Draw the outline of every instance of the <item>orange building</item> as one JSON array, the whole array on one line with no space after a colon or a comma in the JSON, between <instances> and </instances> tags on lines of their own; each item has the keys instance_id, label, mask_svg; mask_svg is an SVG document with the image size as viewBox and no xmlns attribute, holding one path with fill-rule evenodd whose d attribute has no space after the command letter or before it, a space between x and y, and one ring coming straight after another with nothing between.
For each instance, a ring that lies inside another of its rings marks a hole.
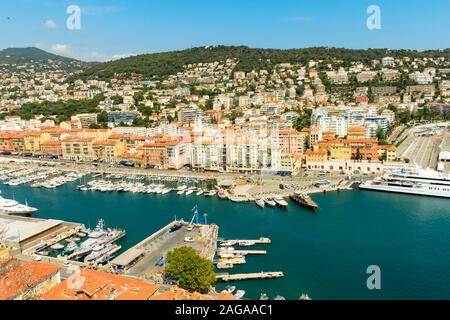
<instances>
[{"instance_id":1,"label":"orange building","mask_svg":"<svg viewBox=\"0 0 450 320\"><path fill-rule=\"evenodd\" d=\"M62 143L59 141L47 141L42 143L41 144L41 153L46 156L62 156Z\"/></svg>"},{"instance_id":2,"label":"orange building","mask_svg":"<svg viewBox=\"0 0 450 320\"><path fill-rule=\"evenodd\" d=\"M147 167L154 167L160 169L166 169L168 165L168 157L166 147L166 143L162 142L152 143L144 144L143 148L143 152L144 166Z\"/></svg>"}]
</instances>

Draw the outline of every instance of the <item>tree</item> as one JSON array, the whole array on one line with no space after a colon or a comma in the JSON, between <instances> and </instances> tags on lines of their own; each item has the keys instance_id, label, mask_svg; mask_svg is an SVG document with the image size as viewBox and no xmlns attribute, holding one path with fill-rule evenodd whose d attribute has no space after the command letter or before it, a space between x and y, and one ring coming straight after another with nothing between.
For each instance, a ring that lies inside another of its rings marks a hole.
<instances>
[{"instance_id":1,"label":"tree","mask_svg":"<svg viewBox=\"0 0 450 320\"><path fill-rule=\"evenodd\" d=\"M194 291L207 292L215 282L216 278L212 262L207 259L200 257L192 247L184 247L176 248L167 254L168 263L165 268L165 276L179 281L179 286L185 289Z\"/></svg>"},{"instance_id":2,"label":"tree","mask_svg":"<svg viewBox=\"0 0 450 320\"><path fill-rule=\"evenodd\" d=\"M97 116L97 122L100 123L107 123L108 121L108 113L105 111L100 112Z\"/></svg>"},{"instance_id":3,"label":"tree","mask_svg":"<svg viewBox=\"0 0 450 320\"><path fill-rule=\"evenodd\" d=\"M111 95L111 100L112 100L114 105L122 104L124 100L122 96L118 95L113 95L112 97Z\"/></svg>"},{"instance_id":4,"label":"tree","mask_svg":"<svg viewBox=\"0 0 450 320\"><path fill-rule=\"evenodd\" d=\"M140 102L144 100L145 96L144 98L144 93L141 91L134 93L133 98L135 101L135 105L139 105Z\"/></svg>"},{"instance_id":5,"label":"tree","mask_svg":"<svg viewBox=\"0 0 450 320\"><path fill-rule=\"evenodd\" d=\"M297 130L297 131L301 131L303 128L307 128L310 127L311 123L311 119L312 111L313 110L307 109L303 111L299 118L295 119L293 123L293 128Z\"/></svg>"}]
</instances>

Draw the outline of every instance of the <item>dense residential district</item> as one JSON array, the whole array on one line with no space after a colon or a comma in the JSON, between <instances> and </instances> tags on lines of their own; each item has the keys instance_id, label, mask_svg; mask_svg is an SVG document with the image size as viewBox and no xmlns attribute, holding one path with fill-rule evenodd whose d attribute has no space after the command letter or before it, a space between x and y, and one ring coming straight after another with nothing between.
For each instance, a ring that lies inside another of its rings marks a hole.
<instances>
[{"instance_id":1,"label":"dense residential district","mask_svg":"<svg viewBox=\"0 0 450 320\"><path fill-rule=\"evenodd\" d=\"M386 170L416 166L447 172L450 158L449 130L446 123L450 118L450 57L447 51L424 52L379 50L358 51L323 48L295 52L269 51L219 46L192 49L173 53L145 55L104 63L86 63L49 54L36 48L8 49L0 52L0 150L2 161L2 175L20 179L29 175L46 174L47 167L32 165L44 161L67 171L84 168L89 172L104 172L111 176L127 173L158 176L225 179L237 178L228 183L227 197L235 201L259 201L258 205L288 205L276 194L291 195L286 189L300 188L306 193L317 192L324 183L334 184L334 190L353 177L363 180L383 175ZM113 261L114 269L93 266L89 257L77 262L54 263L58 257L38 258L32 254L41 242L31 239L18 253L14 243L0 250L3 265L0 274L0 299L238 299L245 293L233 294L234 287L218 292L209 290L216 277L208 265L200 286L189 283L175 285L144 276L148 271L148 262L158 258L135 247ZM57 250L60 243L48 235L55 233L82 237L96 232L115 239L123 235L116 228L105 235L102 221L93 231L76 224L17 217L10 225L22 230L46 229L46 244ZM217 241L214 225L195 225L200 229L193 229L192 223L184 225L169 225L170 233L181 228L187 244L193 242L192 232ZM81 269L82 289L67 282L67 267L72 264L90 267ZM168 237L170 252L170 264L177 260L177 240L163 232L155 237ZM214 255L215 247L203 247L194 252L183 252L204 260ZM242 277L264 278L283 277L282 273L261 273ZM278 201L264 200L258 175L267 180L264 192ZM97 180L97 190L116 188L118 184ZM308 196L298 195L297 200L311 207L315 205ZM202 194L207 191L184 187L174 191ZM130 267L133 278L117 271L119 267ZM258 242L243 242L243 246L271 242L262 237ZM125 190L154 192L149 189L123 186ZM232 255L235 262L243 257L222 250L223 256ZM147 262L129 266L137 257ZM22 168L13 167L12 162L21 160ZM109 251L119 250L108 240ZM163 193L171 191L152 185ZM225 268L234 266L228 262L221 265Z\"/></svg>"}]
</instances>

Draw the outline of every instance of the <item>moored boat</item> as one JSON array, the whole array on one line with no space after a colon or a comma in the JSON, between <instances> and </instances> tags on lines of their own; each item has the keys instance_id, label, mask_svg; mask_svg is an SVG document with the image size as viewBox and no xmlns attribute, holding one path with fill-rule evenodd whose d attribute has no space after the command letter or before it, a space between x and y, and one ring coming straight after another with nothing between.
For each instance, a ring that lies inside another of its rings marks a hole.
<instances>
[{"instance_id":1,"label":"moored boat","mask_svg":"<svg viewBox=\"0 0 450 320\"><path fill-rule=\"evenodd\" d=\"M262 199L256 199L255 202L259 207L264 208L265 208L265 201Z\"/></svg>"},{"instance_id":2,"label":"moored boat","mask_svg":"<svg viewBox=\"0 0 450 320\"><path fill-rule=\"evenodd\" d=\"M263 200L265 203L266 204L271 207L275 207L276 206L276 202L272 199L268 198L264 198Z\"/></svg>"},{"instance_id":3,"label":"moored boat","mask_svg":"<svg viewBox=\"0 0 450 320\"><path fill-rule=\"evenodd\" d=\"M278 197L274 197L273 199L276 203L277 206L284 208L288 207L288 205L287 201L283 200L285 199L280 196L276 196Z\"/></svg>"},{"instance_id":4,"label":"moored boat","mask_svg":"<svg viewBox=\"0 0 450 320\"><path fill-rule=\"evenodd\" d=\"M304 193L300 192L295 192L291 197L292 200L305 207L309 209L315 210L318 208L318 204L312 200L310 196Z\"/></svg>"}]
</instances>

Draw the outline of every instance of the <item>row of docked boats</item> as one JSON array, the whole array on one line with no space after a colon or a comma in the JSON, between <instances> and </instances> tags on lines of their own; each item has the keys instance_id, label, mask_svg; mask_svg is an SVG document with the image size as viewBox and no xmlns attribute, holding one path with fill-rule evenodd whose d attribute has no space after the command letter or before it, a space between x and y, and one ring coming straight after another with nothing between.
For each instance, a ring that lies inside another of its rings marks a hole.
<instances>
[{"instance_id":1,"label":"row of docked boats","mask_svg":"<svg viewBox=\"0 0 450 320\"><path fill-rule=\"evenodd\" d=\"M0 172L0 180L6 185L13 186L17 186L26 184L30 184L31 187L41 187L51 189L59 187L65 184L73 182L81 178L86 174L82 173L76 172L65 173L61 171L57 170L47 170L25 169L2 169Z\"/></svg>"},{"instance_id":2,"label":"row of docked boats","mask_svg":"<svg viewBox=\"0 0 450 320\"><path fill-rule=\"evenodd\" d=\"M269 198L257 198L255 201L255 202L259 207L264 208L267 206L270 207L275 207L286 208L288 207L288 203L284 198L280 196L275 196L277 197Z\"/></svg>"},{"instance_id":3,"label":"row of docked boats","mask_svg":"<svg viewBox=\"0 0 450 320\"><path fill-rule=\"evenodd\" d=\"M50 248L55 251L58 258L64 258L71 260L81 261L85 263L102 264L111 260L117 252L121 250L121 246L116 244L115 242L125 236L126 232L120 229L105 228L105 224L103 219L99 219L97 226L92 230L84 228L74 236L71 237L65 240L65 244L58 242L51 245Z\"/></svg>"},{"instance_id":4,"label":"row of docked boats","mask_svg":"<svg viewBox=\"0 0 450 320\"><path fill-rule=\"evenodd\" d=\"M187 196L193 194L200 196L212 197L218 194L216 190L212 190L200 188L199 187L183 185L176 188L172 188L168 187L164 184L146 184L143 182L129 182L125 181L119 182L115 182L107 180L93 180L85 184L80 185L76 188L81 191L111 192L128 192L135 193L158 194L167 194L171 192L175 192L180 196L184 195Z\"/></svg>"},{"instance_id":5,"label":"row of docked boats","mask_svg":"<svg viewBox=\"0 0 450 320\"><path fill-rule=\"evenodd\" d=\"M104 175L104 179L119 180L142 181L148 181L153 182L157 181L162 182L175 182L185 184L195 184L199 182L199 179L190 177L165 176L160 176L152 175L148 176L138 175L126 175L118 173L116 174L108 174Z\"/></svg>"}]
</instances>

